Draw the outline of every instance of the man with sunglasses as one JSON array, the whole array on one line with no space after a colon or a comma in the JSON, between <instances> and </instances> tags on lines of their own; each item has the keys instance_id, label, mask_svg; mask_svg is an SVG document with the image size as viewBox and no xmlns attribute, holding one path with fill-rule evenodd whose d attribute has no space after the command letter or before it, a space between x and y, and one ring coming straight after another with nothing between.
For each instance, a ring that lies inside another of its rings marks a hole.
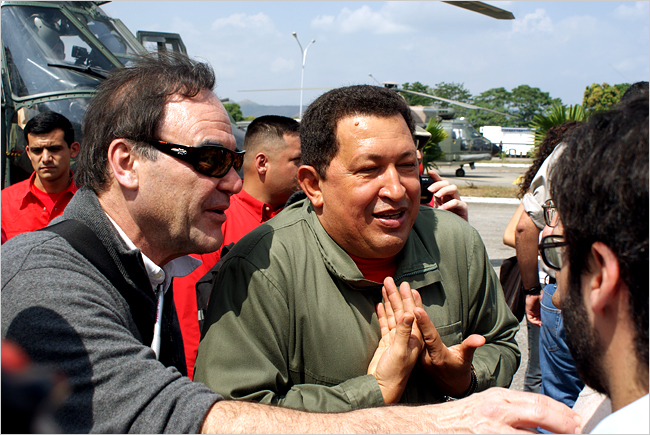
<instances>
[{"instance_id":1,"label":"man with sunglasses","mask_svg":"<svg viewBox=\"0 0 650 435\"><path fill-rule=\"evenodd\" d=\"M242 188L236 171L242 165L242 153L237 151L226 111L214 93L214 73L208 65L171 53L143 57L132 67L114 70L99 88L82 122L85 135L77 173L80 188L61 218L45 229L16 236L2 247L2 338L16 342L36 364L43 364L66 375L71 392L54 418L62 433L93 432L125 433L244 432L380 432L473 431L504 432L513 427L534 427L540 424L560 432L574 432L580 420L572 411L558 403L500 389L455 403L426 407L400 407L335 414L312 414L264 405L225 400L202 384L187 378L181 338L173 302L171 279L190 272L197 264L186 254L212 252L222 244L221 227L230 197ZM401 325L402 336L408 336L411 327Z\"/></svg>"},{"instance_id":2,"label":"man with sunglasses","mask_svg":"<svg viewBox=\"0 0 650 435\"><path fill-rule=\"evenodd\" d=\"M621 104L611 112L593 114L587 125L570 138L566 149L551 174L551 192L559 217L548 207L546 215L548 223L554 227L552 235L544 237L539 247L543 261L556 272L558 289L553 303L561 307L566 330L566 339L580 376L587 385L610 398L613 414L599 423L591 433L649 433L648 376L648 286L649 269L648 248L648 198L648 93L640 98Z\"/></svg>"}]
</instances>

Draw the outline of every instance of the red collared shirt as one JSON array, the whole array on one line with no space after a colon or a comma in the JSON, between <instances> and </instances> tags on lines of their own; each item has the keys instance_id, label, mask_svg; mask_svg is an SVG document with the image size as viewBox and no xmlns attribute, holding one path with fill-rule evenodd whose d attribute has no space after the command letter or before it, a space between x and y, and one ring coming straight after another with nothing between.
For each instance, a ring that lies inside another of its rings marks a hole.
<instances>
[{"instance_id":1,"label":"red collared shirt","mask_svg":"<svg viewBox=\"0 0 650 435\"><path fill-rule=\"evenodd\" d=\"M200 339L200 331L198 327L198 318L196 294L196 283L202 277L217 263L220 258L221 246L216 252L191 256L202 260L202 264L187 276L174 278L173 285L173 294L182 334L189 377L193 378L193 370ZM221 228L224 238L222 246L236 242L259 225L275 216L280 210L273 211L271 206L256 199L242 189L238 194L231 196L230 201L230 206L225 212L227 218Z\"/></svg>"},{"instance_id":2,"label":"red collared shirt","mask_svg":"<svg viewBox=\"0 0 650 435\"><path fill-rule=\"evenodd\" d=\"M7 240L19 234L40 229L48 225L51 220L61 215L77 189L73 180L63 193L49 194L38 189L34 184L36 175L34 171L29 179L10 186L1 191L1 224L2 230Z\"/></svg>"}]
</instances>

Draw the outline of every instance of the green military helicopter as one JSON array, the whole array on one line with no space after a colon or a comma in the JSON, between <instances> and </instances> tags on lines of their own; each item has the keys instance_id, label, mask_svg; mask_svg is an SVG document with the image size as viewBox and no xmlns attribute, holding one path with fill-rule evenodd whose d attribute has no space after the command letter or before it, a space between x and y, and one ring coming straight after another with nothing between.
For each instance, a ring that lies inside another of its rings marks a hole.
<instances>
[{"instance_id":1,"label":"green military helicopter","mask_svg":"<svg viewBox=\"0 0 650 435\"><path fill-rule=\"evenodd\" d=\"M80 142L82 137L81 124L89 99L93 97L97 87L112 69L127 67L138 56L151 51L173 51L187 53L180 35L172 33L138 31L136 36L118 19L108 16L99 6L109 2L95 1L3 1L1 5L1 30L2 48L1 52L2 76L2 188L27 178L32 173L32 167L24 151L25 145L23 129L28 120L43 111L54 111L68 117L75 129L75 138ZM244 132L230 119L239 148L243 144Z\"/></svg>"}]
</instances>

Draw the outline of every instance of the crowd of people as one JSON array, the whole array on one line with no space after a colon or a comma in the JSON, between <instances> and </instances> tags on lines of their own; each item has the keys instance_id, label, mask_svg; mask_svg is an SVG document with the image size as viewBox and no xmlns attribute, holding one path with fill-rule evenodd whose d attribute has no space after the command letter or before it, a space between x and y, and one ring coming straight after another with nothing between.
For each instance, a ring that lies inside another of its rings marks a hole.
<instances>
[{"instance_id":1,"label":"crowd of people","mask_svg":"<svg viewBox=\"0 0 650 435\"><path fill-rule=\"evenodd\" d=\"M52 426L64 432L284 433L303 432L471 432L494 433L543 430L556 433L579 433L586 421L553 395L507 390L521 360L515 337L519 326L507 303L480 236L467 222L467 208L456 187L434 175L432 204L421 206L420 159L413 116L406 102L392 90L371 86L349 86L328 91L311 104L300 121L278 116L259 117L249 125L242 151L236 148L227 112L214 92L215 80L211 66L180 54L145 55L131 67L113 71L90 103L83 122L83 145L76 143L68 125L52 113L37 116L26 125L25 134L34 171L30 179L2 191L2 338L33 364L64 374L68 390L52 412ZM542 182L532 179L522 215L533 222L537 231L515 243L535 256L521 261L526 294L541 297L537 275L537 244L557 287L551 304L560 305L568 346L581 381L610 398L612 412L595 431L648 432L648 419L629 419L648 409L648 93L642 90L609 112L595 115L562 137L554 163L541 164ZM19 382L6 389L3 343L3 429L28 427L5 417L5 392L21 388ZM70 157L78 159L74 175L70 170Z\"/></svg>"}]
</instances>

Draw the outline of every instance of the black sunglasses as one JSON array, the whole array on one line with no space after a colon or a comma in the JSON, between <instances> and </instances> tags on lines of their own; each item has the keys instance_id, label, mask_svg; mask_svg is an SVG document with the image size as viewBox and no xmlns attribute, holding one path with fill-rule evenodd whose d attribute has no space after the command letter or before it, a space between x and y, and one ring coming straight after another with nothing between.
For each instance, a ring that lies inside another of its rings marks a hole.
<instances>
[{"instance_id":1,"label":"black sunglasses","mask_svg":"<svg viewBox=\"0 0 650 435\"><path fill-rule=\"evenodd\" d=\"M220 178L225 176L232 166L237 171L242 168L245 151L233 151L221 145L202 145L193 147L171 143L159 140L155 140L148 143L153 147L164 153L177 158L192 165L197 172L215 178Z\"/></svg>"},{"instance_id":2,"label":"black sunglasses","mask_svg":"<svg viewBox=\"0 0 650 435\"><path fill-rule=\"evenodd\" d=\"M559 271L562 267L562 248L568 244L564 239L564 236L558 235L551 235L543 238L538 248L543 261L548 267Z\"/></svg>"}]
</instances>

